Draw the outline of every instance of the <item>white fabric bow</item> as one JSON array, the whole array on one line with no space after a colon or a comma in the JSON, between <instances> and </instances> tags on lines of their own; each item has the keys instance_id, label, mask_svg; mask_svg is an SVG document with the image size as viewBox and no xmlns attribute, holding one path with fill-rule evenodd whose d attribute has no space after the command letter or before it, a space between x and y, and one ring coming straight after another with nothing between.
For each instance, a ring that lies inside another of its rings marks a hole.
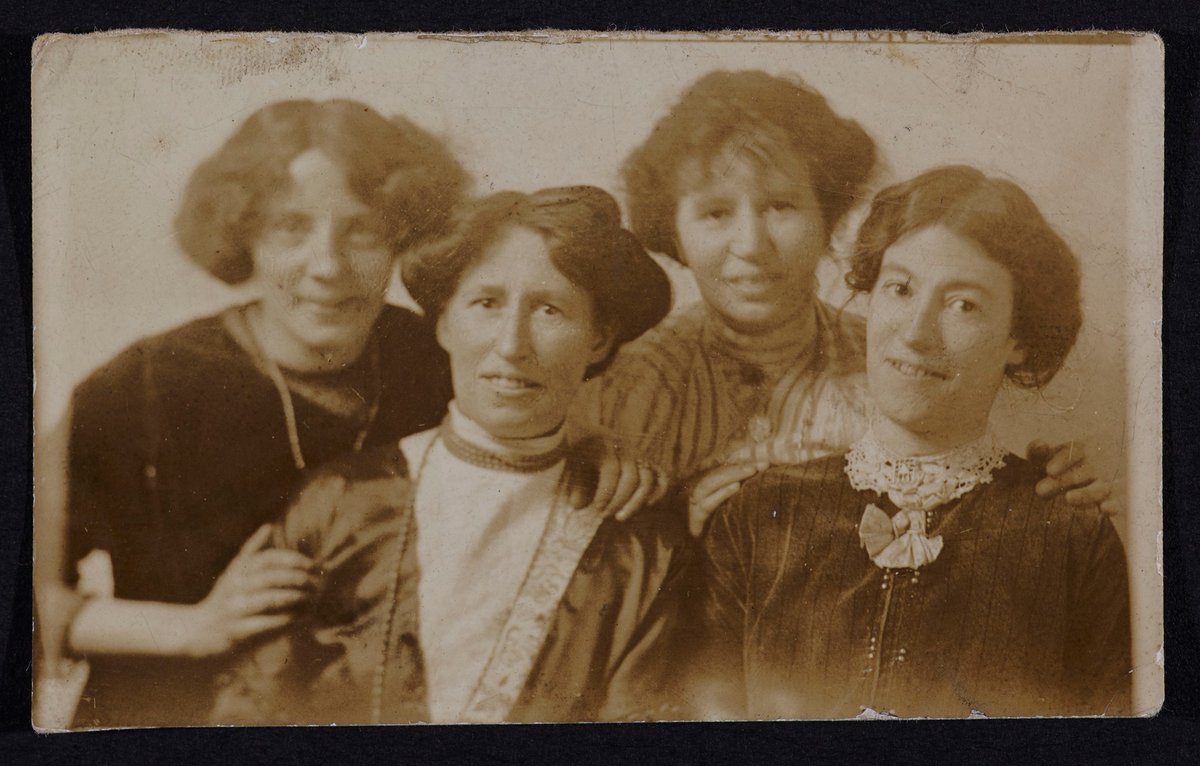
<instances>
[{"instance_id":1,"label":"white fabric bow","mask_svg":"<svg viewBox=\"0 0 1200 766\"><path fill-rule=\"evenodd\" d=\"M918 510L901 510L891 517L876 505L870 503L866 508L859 526L860 543L878 567L890 569L917 569L936 560L943 547L943 540L940 535L930 538L925 532L925 512Z\"/></svg>"}]
</instances>

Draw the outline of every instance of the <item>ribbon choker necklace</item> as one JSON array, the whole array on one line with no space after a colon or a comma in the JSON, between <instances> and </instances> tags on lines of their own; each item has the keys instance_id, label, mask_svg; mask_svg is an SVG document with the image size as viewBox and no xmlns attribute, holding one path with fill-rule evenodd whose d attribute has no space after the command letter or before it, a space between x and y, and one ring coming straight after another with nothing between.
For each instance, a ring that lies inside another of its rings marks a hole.
<instances>
[{"instance_id":1,"label":"ribbon choker necklace","mask_svg":"<svg viewBox=\"0 0 1200 766\"><path fill-rule=\"evenodd\" d=\"M525 439L500 440L489 434L459 411L452 401L449 412L440 429L440 435L448 451L460 460L482 468L519 473L535 473L548 469L562 460L567 450L566 441L561 429L548 436Z\"/></svg>"}]
</instances>

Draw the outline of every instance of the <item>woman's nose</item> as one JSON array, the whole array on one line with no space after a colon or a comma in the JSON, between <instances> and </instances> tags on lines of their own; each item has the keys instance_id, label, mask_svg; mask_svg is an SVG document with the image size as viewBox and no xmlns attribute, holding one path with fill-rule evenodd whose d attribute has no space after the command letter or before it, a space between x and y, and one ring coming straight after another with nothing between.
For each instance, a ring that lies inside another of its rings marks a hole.
<instances>
[{"instance_id":1,"label":"woman's nose","mask_svg":"<svg viewBox=\"0 0 1200 766\"><path fill-rule=\"evenodd\" d=\"M330 279L340 275L343 266L339 236L330 223L320 223L313 229L308 242L308 273L314 277Z\"/></svg>"},{"instance_id":2,"label":"woman's nose","mask_svg":"<svg viewBox=\"0 0 1200 766\"><path fill-rule=\"evenodd\" d=\"M769 249L770 240L768 227L764 215L749 205L743 205L736 213L734 217L730 243L731 252L740 258L751 259L764 255Z\"/></svg>"},{"instance_id":3,"label":"woman's nose","mask_svg":"<svg viewBox=\"0 0 1200 766\"><path fill-rule=\"evenodd\" d=\"M902 334L904 340L913 350L924 351L935 350L941 346L940 317L940 301L932 300L918 300L912 303L911 311L906 318Z\"/></svg>"},{"instance_id":4,"label":"woman's nose","mask_svg":"<svg viewBox=\"0 0 1200 766\"><path fill-rule=\"evenodd\" d=\"M501 321L495 344L496 352L503 358L510 360L515 360L527 357L531 350L531 340L528 313L517 307L511 307L504 315Z\"/></svg>"}]
</instances>

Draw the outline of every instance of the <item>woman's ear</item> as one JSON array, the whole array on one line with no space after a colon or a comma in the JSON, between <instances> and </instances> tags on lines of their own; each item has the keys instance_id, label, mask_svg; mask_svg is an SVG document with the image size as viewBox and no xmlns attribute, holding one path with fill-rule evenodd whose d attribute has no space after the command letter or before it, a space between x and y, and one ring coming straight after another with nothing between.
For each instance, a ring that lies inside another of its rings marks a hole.
<instances>
[{"instance_id":1,"label":"woman's ear","mask_svg":"<svg viewBox=\"0 0 1200 766\"><path fill-rule=\"evenodd\" d=\"M393 248L397 254L395 263L399 264L401 256L408 250L413 233L413 228L411 224L406 221L402 222L398 222L395 226L392 235Z\"/></svg>"},{"instance_id":2,"label":"woman's ear","mask_svg":"<svg viewBox=\"0 0 1200 766\"><path fill-rule=\"evenodd\" d=\"M677 201L669 223L671 229L670 234L670 240L674 250L676 260L686 267L690 268L688 263L687 256L682 246L678 233L678 227L677 223L679 203Z\"/></svg>"},{"instance_id":3,"label":"woman's ear","mask_svg":"<svg viewBox=\"0 0 1200 766\"><path fill-rule=\"evenodd\" d=\"M612 325L606 324L596 329L593 334L593 342L589 359L589 365L594 365L600 363L608 357L612 350L616 340L616 333L615 329Z\"/></svg>"},{"instance_id":4,"label":"woman's ear","mask_svg":"<svg viewBox=\"0 0 1200 766\"><path fill-rule=\"evenodd\" d=\"M1014 337L1009 339L1010 349L1006 362L1008 367L1014 367L1023 364L1027 358L1027 354L1025 350Z\"/></svg>"},{"instance_id":5,"label":"woman's ear","mask_svg":"<svg viewBox=\"0 0 1200 766\"><path fill-rule=\"evenodd\" d=\"M435 335L439 346L449 354L449 350L445 338L446 330L446 320L447 312L443 309L438 315L435 321Z\"/></svg>"}]
</instances>

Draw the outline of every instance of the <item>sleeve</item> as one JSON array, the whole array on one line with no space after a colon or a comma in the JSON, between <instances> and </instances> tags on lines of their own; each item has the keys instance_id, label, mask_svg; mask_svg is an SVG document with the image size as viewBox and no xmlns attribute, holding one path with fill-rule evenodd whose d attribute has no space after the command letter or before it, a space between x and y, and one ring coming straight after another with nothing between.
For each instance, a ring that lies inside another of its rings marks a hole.
<instances>
[{"instance_id":1,"label":"sleeve","mask_svg":"<svg viewBox=\"0 0 1200 766\"><path fill-rule=\"evenodd\" d=\"M303 705L307 698L306 687L319 670L313 663L299 661L312 642L308 634L314 625L309 615L302 613L283 631L250 643L239 654L230 671L220 679L209 722L214 724L266 725L303 723L310 720ZM273 528L273 547L296 550L321 562L331 538L329 533L346 486L344 478L331 473L322 473L308 484Z\"/></svg>"},{"instance_id":2,"label":"sleeve","mask_svg":"<svg viewBox=\"0 0 1200 766\"><path fill-rule=\"evenodd\" d=\"M40 672L60 676L68 670L60 665L67 651L65 641L67 630L83 603L83 596L67 584L71 581L67 549L67 471L66 458L70 412L62 421L47 433L38 433L35 449L35 555L34 559L35 613L35 631L39 640L34 644L35 660Z\"/></svg>"},{"instance_id":3,"label":"sleeve","mask_svg":"<svg viewBox=\"0 0 1200 766\"><path fill-rule=\"evenodd\" d=\"M313 559L323 576L322 588L282 631L249 643L240 653L219 685L209 723L226 724L268 724L329 723L329 700L313 690L344 655L344 647L335 647L321 637L359 617L358 609L367 608L356 599L364 574L361 569L345 568L345 561L378 562L378 546L389 541L387 520L396 521L395 509L409 504L407 468L398 450L390 446L348 456L320 472L306 485L275 526L272 534L275 547L296 550ZM337 682L351 695L355 692L348 677ZM371 641L369 637L359 635L356 640Z\"/></svg>"},{"instance_id":4,"label":"sleeve","mask_svg":"<svg viewBox=\"0 0 1200 766\"><path fill-rule=\"evenodd\" d=\"M124 354L80 384L72 398L67 459L67 506L68 512L65 577L74 583L74 564L93 550L112 551L115 530L135 520L126 517L137 512L135 505L146 500L146 481L152 480L154 465L153 453L155 441L151 419L154 412L147 395L152 385L148 350L137 349Z\"/></svg>"},{"instance_id":5,"label":"sleeve","mask_svg":"<svg viewBox=\"0 0 1200 766\"><path fill-rule=\"evenodd\" d=\"M654 567L653 574L642 583L636 627L627 640L617 642L626 647L610 670L605 701L597 716L597 720L616 721L677 720L689 717L689 707L686 703L686 682L678 671L681 661L692 651L691 632L686 606L695 586L695 563L698 544L687 532L683 522L684 514L661 508L643 513L657 513L672 527L669 539L655 539L655 555L663 565Z\"/></svg>"},{"instance_id":6,"label":"sleeve","mask_svg":"<svg viewBox=\"0 0 1200 766\"><path fill-rule=\"evenodd\" d=\"M1079 592L1072 609L1065 661L1066 680L1073 685L1079 715L1129 715L1132 711L1131 684L1131 635L1130 602L1126 559L1122 545L1110 520L1097 512L1098 524L1085 558Z\"/></svg>"},{"instance_id":7,"label":"sleeve","mask_svg":"<svg viewBox=\"0 0 1200 766\"><path fill-rule=\"evenodd\" d=\"M306 484L275 526L273 537L273 547L296 550L320 563L324 559L332 530L347 492L347 480L335 471L321 472Z\"/></svg>"},{"instance_id":8,"label":"sleeve","mask_svg":"<svg viewBox=\"0 0 1200 766\"><path fill-rule=\"evenodd\" d=\"M746 619L749 606L750 566L754 553L748 513L753 504L747 500L748 485L718 509L705 534L698 570L700 584L694 619L698 645L690 672L700 717L722 719L743 717L746 707L743 654Z\"/></svg>"},{"instance_id":9,"label":"sleeve","mask_svg":"<svg viewBox=\"0 0 1200 766\"><path fill-rule=\"evenodd\" d=\"M571 420L573 429L586 434L598 434L612 439L627 454L638 460L650 463L673 480L679 471L676 453L675 427L680 402L676 388L652 362L642 354L627 349L618 358L617 363L600 378L589 382L579 394L573 407Z\"/></svg>"}]
</instances>

